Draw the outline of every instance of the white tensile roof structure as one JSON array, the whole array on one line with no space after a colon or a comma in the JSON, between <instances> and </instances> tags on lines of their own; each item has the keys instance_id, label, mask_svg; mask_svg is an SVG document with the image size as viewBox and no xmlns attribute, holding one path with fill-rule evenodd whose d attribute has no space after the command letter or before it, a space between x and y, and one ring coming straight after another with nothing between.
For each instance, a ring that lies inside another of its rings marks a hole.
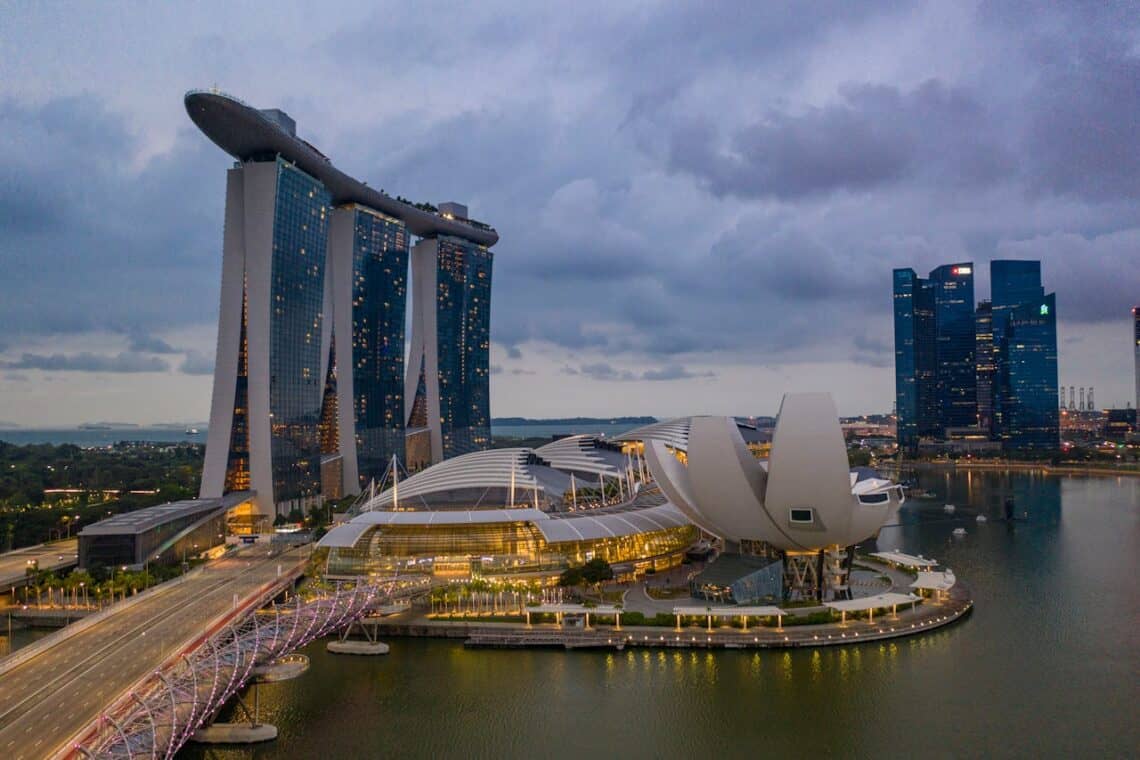
<instances>
[{"instance_id":1,"label":"white tensile roof structure","mask_svg":"<svg viewBox=\"0 0 1140 760\"><path fill-rule=\"evenodd\" d=\"M630 430L615 437L614 440L631 442L636 441L659 441L675 449L687 450L691 417L683 417L650 424Z\"/></svg>"},{"instance_id":2,"label":"white tensile roof structure","mask_svg":"<svg viewBox=\"0 0 1140 760\"><path fill-rule=\"evenodd\" d=\"M598 439L589 435L575 435L562 438L534 449L534 452L552 467L559 470L598 474L610 477L618 477L625 464L623 456L618 452L602 448Z\"/></svg>"},{"instance_id":3,"label":"white tensile roof structure","mask_svg":"<svg viewBox=\"0 0 1140 760\"><path fill-rule=\"evenodd\" d=\"M956 583L956 577L952 571L948 569L942 572L937 572L921 571L917 573L916 580L910 584L911 588L926 590L945 591L949 591Z\"/></svg>"},{"instance_id":4,"label":"white tensile roof structure","mask_svg":"<svg viewBox=\"0 0 1140 760\"><path fill-rule=\"evenodd\" d=\"M823 602L824 606L842 612L853 612L892 607L903 604L911 604L920 600L919 596L912 594L903 594L895 592L889 592L876 595L846 600Z\"/></svg>"},{"instance_id":5,"label":"white tensile roof structure","mask_svg":"<svg viewBox=\"0 0 1140 760\"><path fill-rule=\"evenodd\" d=\"M934 567L938 564L937 560L923 557L920 555L912 555L895 551L882 552L872 553L870 556L877 558L890 563L914 569L929 569Z\"/></svg>"},{"instance_id":6,"label":"white tensile roof structure","mask_svg":"<svg viewBox=\"0 0 1140 760\"><path fill-rule=\"evenodd\" d=\"M671 504L661 504L656 506L603 508L580 512L552 514L531 508L512 509L389 511L363 512L349 522L335 527L319 542L322 547L350 548L355 546L362 536L376 526L416 525L420 526L479 525L524 522L534 525L549 543L619 537L689 525L687 518Z\"/></svg>"},{"instance_id":7,"label":"white tensile roof structure","mask_svg":"<svg viewBox=\"0 0 1140 760\"><path fill-rule=\"evenodd\" d=\"M379 526L409 526L484 525L519 522L532 523L549 543L627 536L691 525L686 516L654 489L644 488L618 505L571 511L544 511L543 507L559 504L565 509L573 488L572 473L578 473L577 489L595 488L599 479L610 482L618 478L625 484L626 457L588 436L570 436L535 449L523 448L495 449L476 452L449 459L413 475L363 502L353 520L333 528L321 541L320 546L344 548L354 547L372 529Z\"/></svg>"}]
</instances>

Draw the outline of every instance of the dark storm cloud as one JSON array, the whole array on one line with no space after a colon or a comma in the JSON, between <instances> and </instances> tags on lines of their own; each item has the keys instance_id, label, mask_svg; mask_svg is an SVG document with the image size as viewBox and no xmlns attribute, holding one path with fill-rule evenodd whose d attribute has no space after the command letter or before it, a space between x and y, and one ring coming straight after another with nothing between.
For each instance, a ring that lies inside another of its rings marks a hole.
<instances>
[{"instance_id":1,"label":"dark storm cloud","mask_svg":"<svg viewBox=\"0 0 1140 760\"><path fill-rule=\"evenodd\" d=\"M130 341L128 350L135 352L161 354L169 354L180 353L179 349L174 348L168 343L162 339L152 335L140 334L135 334L130 336Z\"/></svg>"},{"instance_id":2,"label":"dark storm cloud","mask_svg":"<svg viewBox=\"0 0 1140 760\"><path fill-rule=\"evenodd\" d=\"M887 336L869 336L865 334L857 334L853 339L852 344L855 351L851 354L850 359L853 363L879 368L893 366L894 356L893 346Z\"/></svg>"},{"instance_id":3,"label":"dark storm cloud","mask_svg":"<svg viewBox=\"0 0 1140 760\"><path fill-rule=\"evenodd\" d=\"M576 367L567 365L562 368L562 374L573 376L583 376L594 380L610 382L655 381L669 381L698 378L713 378L717 376L712 372L693 372L678 364L671 364L655 369L651 369L638 373L617 368L608 362L594 362L580 365Z\"/></svg>"},{"instance_id":4,"label":"dark storm cloud","mask_svg":"<svg viewBox=\"0 0 1140 760\"><path fill-rule=\"evenodd\" d=\"M355 176L415 200L461 200L503 236L495 249L492 337L506 352L508 372L523 371L541 350L521 345L538 340L555 346L566 374L614 382L682 379L710 358L749 366L827 359L890 366L890 268L910 265L922 273L947 260L973 259L982 272L993 257L1039 257L1064 321L1116 320L1135 297L1140 163L1134 133L1140 119L1136 13L1121 3L1028 4L852 3L810 3L525 6L484 3L477 13L371 11L305 48L268 81L243 56L242 23L191 43L195 58L224 61L204 69L258 106L283 105L297 118L299 131ZM158 75L180 133L147 161L135 117L93 97L0 100L0 157L7 174L0 186L0 322L13 346L52 332L110 331L143 340L173 327L216 320L226 156L188 125L177 99L182 73ZM179 371L208 374L213 358L189 351ZM324 90L350 66L353 89Z\"/></svg>"},{"instance_id":5,"label":"dark storm cloud","mask_svg":"<svg viewBox=\"0 0 1140 760\"><path fill-rule=\"evenodd\" d=\"M647 370L641 374L641 379L649 381L667 381L696 378L712 378L717 377L715 373L710 371L702 372L693 372L680 365L673 364L654 370Z\"/></svg>"},{"instance_id":6,"label":"dark storm cloud","mask_svg":"<svg viewBox=\"0 0 1140 760\"><path fill-rule=\"evenodd\" d=\"M123 120L89 96L53 99L40 106L25 106L10 100L0 101L0 161L5 167L6 181L0 184L0 257L5 263L5 276L0 279L0 322L14 335L110 331L146 336L152 328L199 323L212 319L217 303L217 280L223 159L183 132L171 152L158 156L137 170L131 168L139 145Z\"/></svg>"},{"instance_id":7,"label":"dark storm cloud","mask_svg":"<svg viewBox=\"0 0 1140 760\"><path fill-rule=\"evenodd\" d=\"M198 351L188 351L179 369L181 373L189 375L212 375L214 368L214 358Z\"/></svg>"},{"instance_id":8,"label":"dark storm cloud","mask_svg":"<svg viewBox=\"0 0 1140 760\"><path fill-rule=\"evenodd\" d=\"M578 369L578 373L595 380L610 381L620 381L625 382L637 379L635 375L631 372L626 370L619 370L607 362L597 362L581 365Z\"/></svg>"},{"instance_id":9,"label":"dark storm cloud","mask_svg":"<svg viewBox=\"0 0 1140 760\"><path fill-rule=\"evenodd\" d=\"M736 129L730 136L722 137L710 121L697 121L677 126L669 145L668 167L694 176L715 194L793 199L841 190L859 192L921 176L956 184L986 183L1009 173L1015 166L997 138L997 122L971 94L930 79L910 92L886 85L850 84L840 88L837 102L796 113L773 111L762 121Z\"/></svg>"},{"instance_id":10,"label":"dark storm cloud","mask_svg":"<svg viewBox=\"0 0 1140 760\"><path fill-rule=\"evenodd\" d=\"M0 362L0 366L8 369L79 372L122 373L164 372L170 369L166 362L156 357L124 352L113 355L101 355L87 352L72 355L56 354L47 355L28 353L24 353L16 360Z\"/></svg>"},{"instance_id":11,"label":"dark storm cloud","mask_svg":"<svg viewBox=\"0 0 1140 760\"><path fill-rule=\"evenodd\" d=\"M1140 151L1137 147L1137 134L1140 129L1140 62L1135 39L1115 32L1095 39L1082 38L1073 50L1064 50L1044 64L1044 70L1034 94L1037 107L1032 116L1027 141L1028 152L1039 159L1032 167L1034 185L1042 190L1085 197L1097 200L1140 199Z\"/></svg>"}]
</instances>

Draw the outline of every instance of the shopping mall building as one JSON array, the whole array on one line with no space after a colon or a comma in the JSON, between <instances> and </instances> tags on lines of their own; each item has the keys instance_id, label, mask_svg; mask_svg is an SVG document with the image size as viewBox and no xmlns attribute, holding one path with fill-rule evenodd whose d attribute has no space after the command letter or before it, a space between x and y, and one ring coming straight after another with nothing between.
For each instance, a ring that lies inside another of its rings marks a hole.
<instances>
[{"instance_id":1,"label":"shopping mall building","mask_svg":"<svg viewBox=\"0 0 1140 760\"><path fill-rule=\"evenodd\" d=\"M501 576L548 577L599 556L614 566L618 575L640 574L648 570L661 571L680 564L686 550L699 539L699 531L651 482L636 439L613 442L588 436L570 436L535 449L519 448L487 450L452 458L403 480L397 479L387 489L361 500L349 521L332 529L319 544L329 549L328 568L329 575L423 573L443 577Z\"/></svg>"}]
</instances>

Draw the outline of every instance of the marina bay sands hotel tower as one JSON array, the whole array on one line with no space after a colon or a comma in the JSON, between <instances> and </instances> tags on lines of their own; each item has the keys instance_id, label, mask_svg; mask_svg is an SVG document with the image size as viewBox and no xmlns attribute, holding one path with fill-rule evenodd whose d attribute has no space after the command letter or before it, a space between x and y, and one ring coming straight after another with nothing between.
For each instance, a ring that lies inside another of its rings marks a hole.
<instances>
[{"instance_id":1,"label":"marina bay sands hotel tower","mask_svg":"<svg viewBox=\"0 0 1140 760\"><path fill-rule=\"evenodd\" d=\"M492 252L499 235L489 226L470 219L461 204L413 204L378 191L338 170L324 154L296 135L295 122L280 110L258 110L217 91L192 91L184 99L189 117L212 141L237 160L227 174L220 313L214 383L201 496L213 497L234 491L252 491L254 510L263 515L280 514L360 491L372 478L379 481L394 455L414 468L489 446L489 328ZM409 262L412 275L410 353L405 344Z\"/></svg>"}]
</instances>

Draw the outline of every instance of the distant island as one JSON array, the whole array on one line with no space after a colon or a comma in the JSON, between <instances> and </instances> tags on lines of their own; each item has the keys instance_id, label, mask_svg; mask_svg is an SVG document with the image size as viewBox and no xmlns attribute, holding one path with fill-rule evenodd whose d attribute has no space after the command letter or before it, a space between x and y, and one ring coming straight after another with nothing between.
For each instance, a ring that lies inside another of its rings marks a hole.
<instances>
[{"instance_id":1,"label":"distant island","mask_svg":"<svg viewBox=\"0 0 1140 760\"><path fill-rule=\"evenodd\" d=\"M517 417L510 417L492 418L491 424L499 426L522 426L581 425L608 424L616 425L620 424L639 425L652 424L658 422L656 418L649 416L629 417L598 418L590 417L536 419Z\"/></svg>"}]
</instances>

